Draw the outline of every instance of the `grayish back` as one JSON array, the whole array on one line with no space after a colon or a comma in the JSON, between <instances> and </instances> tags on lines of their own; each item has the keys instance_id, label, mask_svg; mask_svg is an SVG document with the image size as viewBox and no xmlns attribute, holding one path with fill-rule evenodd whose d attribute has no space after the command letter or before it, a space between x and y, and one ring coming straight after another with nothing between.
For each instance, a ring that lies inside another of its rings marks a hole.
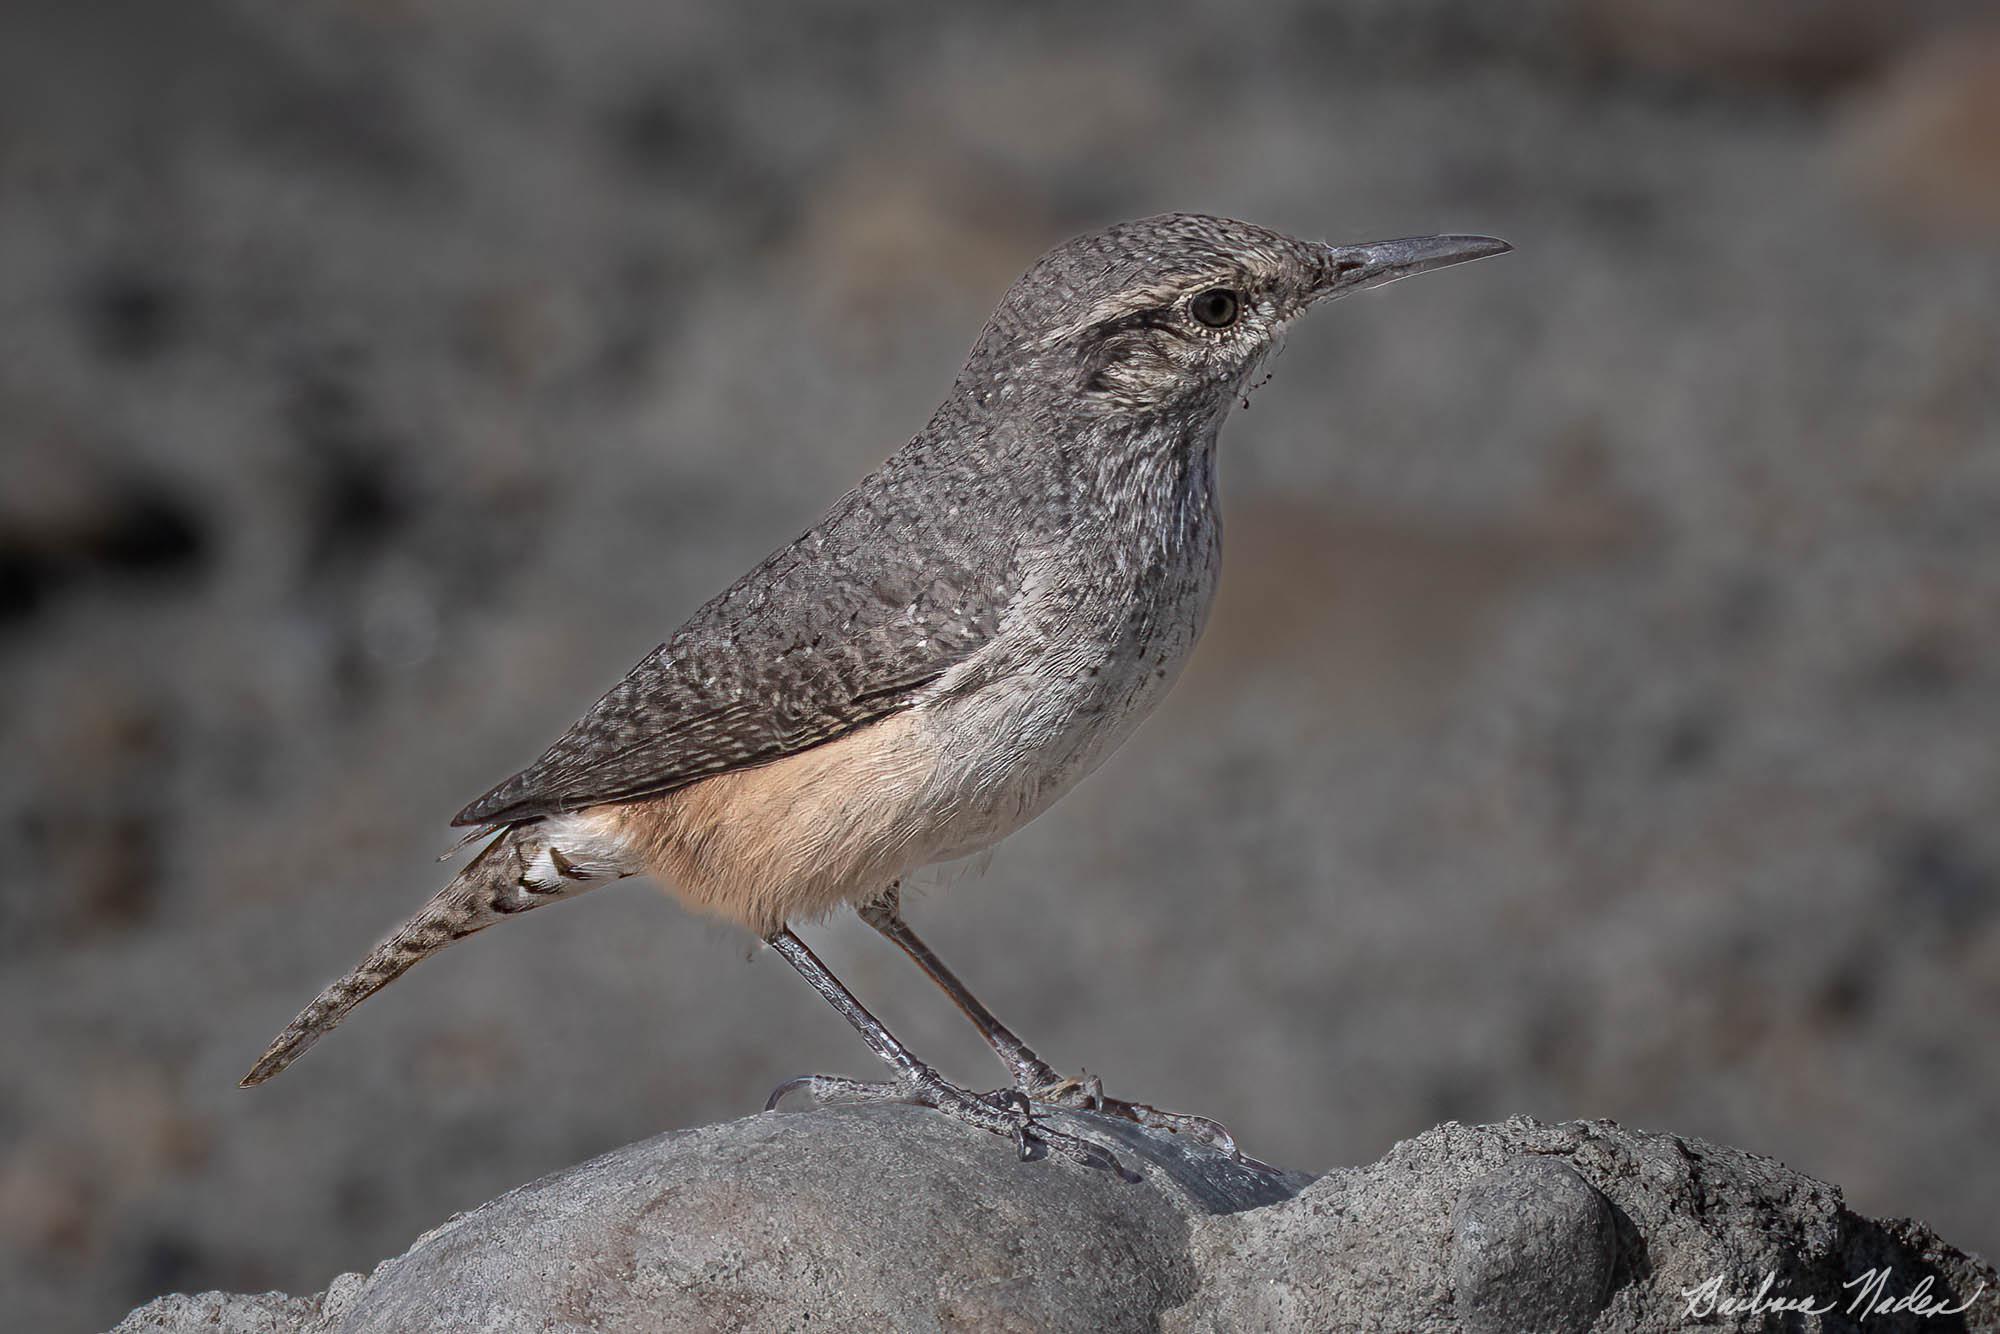
<instances>
[{"instance_id":1,"label":"grayish back","mask_svg":"<svg viewBox=\"0 0 2000 1334\"><path fill-rule=\"evenodd\" d=\"M1218 426L1254 359L1192 393L1132 405L1129 358L1146 314L1104 307L1137 289L1168 291L1191 280L1248 281L1247 264L1271 292L1273 320L1283 322L1287 274L1302 288L1319 273L1321 249L1248 224L1192 215L1160 215L1075 239L1044 257L1010 289L974 346L950 394L922 432L802 534L702 607L529 767L464 808L455 824L500 825L672 790L709 776L793 754L914 703L967 692L1026 669L1043 686L1052 670L1076 671L1080 712L1150 706L1198 634L1220 555L1213 503L1213 445ZM1122 686L1096 679L1106 663L1151 652L1160 660ZM1049 645L1062 642L1070 662L1046 660ZM1114 745L1128 728L1114 726L1103 739Z\"/></svg>"}]
</instances>

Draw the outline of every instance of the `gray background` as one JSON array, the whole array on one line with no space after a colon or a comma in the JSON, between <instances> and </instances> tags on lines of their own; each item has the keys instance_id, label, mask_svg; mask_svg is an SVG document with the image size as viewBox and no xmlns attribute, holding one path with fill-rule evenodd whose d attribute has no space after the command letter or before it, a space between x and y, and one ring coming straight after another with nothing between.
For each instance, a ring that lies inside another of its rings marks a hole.
<instances>
[{"instance_id":1,"label":"gray background","mask_svg":"<svg viewBox=\"0 0 2000 1334\"><path fill-rule=\"evenodd\" d=\"M166 1288L314 1289L509 1186L649 1132L752 1112L776 1080L812 1068L873 1073L863 1047L785 967L637 884L508 925L424 965L269 1088L233 1087L273 1030L441 882L449 813L524 761L706 596L781 541L922 423L996 295L1039 252L1077 230L1168 207L1220 211L1326 239L1474 229L1512 238L1520 253L1345 302L1303 325L1223 444L1230 555L1211 634L1163 714L1068 800L980 867L934 874L912 917L992 1004L1059 1065L1101 1072L1112 1090L1224 1118L1256 1153L1305 1169L1366 1160L1440 1119L1603 1116L1730 1141L1841 1183L1861 1210L1922 1215L1963 1246L2000 1250L2000 1061L2000 708L2000 41L1985 5L1657 0L1069 7L695 6L650 1L14 4L0 39L0 1238L0 1287L22 1329L90 1328ZM981 1085L999 1074L948 1005L885 946L848 921L811 936L920 1051Z\"/></svg>"}]
</instances>

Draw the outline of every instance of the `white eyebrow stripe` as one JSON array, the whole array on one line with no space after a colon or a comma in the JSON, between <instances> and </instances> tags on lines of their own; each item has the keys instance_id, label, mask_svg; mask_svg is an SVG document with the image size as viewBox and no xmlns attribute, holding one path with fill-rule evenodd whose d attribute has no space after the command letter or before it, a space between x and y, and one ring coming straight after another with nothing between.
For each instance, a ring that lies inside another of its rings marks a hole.
<instances>
[{"instance_id":1,"label":"white eyebrow stripe","mask_svg":"<svg viewBox=\"0 0 2000 1334\"><path fill-rule=\"evenodd\" d=\"M1185 275L1171 282L1123 290L1101 299L1075 320L1045 335L1036 345L1045 351L1094 326L1147 310L1170 306L1182 298L1213 286L1243 287L1269 282L1276 276L1280 262L1275 255L1252 253L1245 257L1255 262L1248 266L1232 264L1220 265L1213 270Z\"/></svg>"},{"instance_id":2,"label":"white eyebrow stripe","mask_svg":"<svg viewBox=\"0 0 2000 1334\"><path fill-rule=\"evenodd\" d=\"M1075 320L1049 333L1042 341L1043 346L1052 347L1093 326L1147 310L1162 307L1177 299L1186 288L1178 284L1171 286L1162 284L1143 288L1125 290L1099 300Z\"/></svg>"}]
</instances>

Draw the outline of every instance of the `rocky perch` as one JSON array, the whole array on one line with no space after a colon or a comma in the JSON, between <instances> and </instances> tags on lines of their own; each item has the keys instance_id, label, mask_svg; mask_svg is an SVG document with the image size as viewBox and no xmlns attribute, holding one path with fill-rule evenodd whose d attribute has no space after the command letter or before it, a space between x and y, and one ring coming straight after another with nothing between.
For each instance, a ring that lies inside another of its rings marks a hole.
<instances>
[{"instance_id":1,"label":"rocky perch","mask_svg":"<svg viewBox=\"0 0 2000 1334\"><path fill-rule=\"evenodd\" d=\"M1378 1163L1321 1175L1257 1173L1187 1142L1088 1114L1055 1114L1057 1123L1100 1140L1145 1177L1139 1185L1059 1160L1020 1163L1007 1143L917 1107L877 1104L767 1115L651 1138L515 1190L434 1230L368 1276L342 1274L319 1296L170 1295L131 1313L116 1333L331 1334L537 1330L1117 1330L1654 1331L1684 1328L1884 1331L2000 1329L2000 1289L1993 1268L1908 1220L1873 1221L1848 1211L1837 1189L1746 1152L1604 1122L1446 1124L1397 1145Z\"/></svg>"}]
</instances>

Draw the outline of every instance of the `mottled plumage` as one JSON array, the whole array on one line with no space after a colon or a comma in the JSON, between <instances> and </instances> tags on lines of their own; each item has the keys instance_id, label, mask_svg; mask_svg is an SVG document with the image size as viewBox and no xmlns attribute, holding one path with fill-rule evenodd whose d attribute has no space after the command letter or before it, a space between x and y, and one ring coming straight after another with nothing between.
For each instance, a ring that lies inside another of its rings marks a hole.
<instances>
[{"instance_id":1,"label":"mottled plumage","mask_svg":"<svg viewBox=\"0 0 2000 1334\"><path fill-rule=\"evenodd\" d=\"M993 639L1041 544L1090 542L1141 479L1099 464L1123 444L1144 467L1145 434L1169 441L1211 435L1228 397L1207 393L1163 404L1141 423L1121 421L1106 400L1144 398L1151 389L1147 318L1188 284L1263 283L1275 324L1297 312L1328 265L1325 249L1249 225L1189 214L1115 226L1051 252L1011 289L978 339L949 396L923 431L804 533L701 608L528 768L466 806L455 824L495 825L673 789L700 778L795 752L898 709ZM1076 597L1089 598L1098 573L1088 559L1073 574Z\"/></svg>"},{"instance_id":2,"label":"mottled plumage","mask_svg":"<svg viewBox=\"0 0 2000 1334\"><path fill-rule=\"evenodd\" d=\"M1041 259L1004 296L927 427L808 529L700 609L531 765L464 808L455 822L499 831L463 874L293 1021L244 1082L270 1078L363 999L425 956L503 916L627 875L650 871L693 907L735 920L764 936L855 1024L897 1072L897 1090L1029 1144L1032 1113L946 1084L892 1040L794 936L788 925L852 903L947 989L1015 1069L1024 1092L1074 1091L974 1001L900 920L893 895L901 875L988 847L1037 815L1120 744L1163 696L1200 636L1222 554L1214 459L1219 425L1286 325L1318 300L1508 248L1485 237L1433 237L1363 246L1323 246L1230 220L1181 214L1144 219L1075 239ZM1116 1103L1123 1114L1202 1133L1211 1124ZM1086 1162L1102 1153L1035 1128L1034 1137Z\"/></svg>"}]
</instances>

